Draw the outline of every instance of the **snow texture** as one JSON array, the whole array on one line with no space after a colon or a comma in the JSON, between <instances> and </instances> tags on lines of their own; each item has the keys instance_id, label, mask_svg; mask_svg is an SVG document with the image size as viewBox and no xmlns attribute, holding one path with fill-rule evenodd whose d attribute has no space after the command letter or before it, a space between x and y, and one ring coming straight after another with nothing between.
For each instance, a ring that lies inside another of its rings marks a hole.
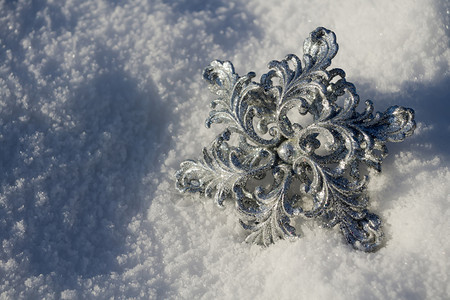
<instances>
[{"instance_id":1,"label":"snow texture","mask_svg":"<svg viewBox=\"0 0 450 300\"><path fill-rule=\"evenodd\" d=\"M93 298L200 299L450 299L450 130L449 115L450 8L447 0L311 1L237 1L215 0L84 1L80 0L54 1L1 0L0 10L0 299L89 299ZM283 58L288 53L302 54L302 41L319 25L335 31L341 49L331 66L343 68L363 99L372 99L380 112L394 103L415 109L418 127L414 136L399 144L389 144L390 154L380 175L373 174L369 187L372 209L383 218L387 244L377 252L368 254L354 250L344 242L338 230L324 230L313 223L303 226L303 237L293 242L282 241L267 248L242 243L245 233L238 223L232 205L220 211L212 202L195 195L181 196L174 188L174 174L182 160L198 157L202 146L206 146L219 131L203 127L211 95L201 77L202 70L214 59L232 60L239 74L255 71L261 76L270 60Z\"/></svg>"}]
</instances>

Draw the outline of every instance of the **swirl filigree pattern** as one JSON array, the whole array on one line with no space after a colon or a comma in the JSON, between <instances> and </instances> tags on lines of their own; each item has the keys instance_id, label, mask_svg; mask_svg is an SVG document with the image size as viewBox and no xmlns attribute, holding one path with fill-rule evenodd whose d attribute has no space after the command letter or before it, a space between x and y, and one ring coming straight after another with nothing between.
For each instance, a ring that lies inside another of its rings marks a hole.
<instances>
[{"instance_id":1,"label":"swirl filigree pattern","mask_svg":"<svg viewBox=\"0 0 450 300\"><path fill-rule=\"evenodd\" d=\"M415 128L414 113L412 109L395 106L388 108L384 113L374 112L372 101L366 101L362 112L358 112L359 97L353 84L346 81L344 71L340 69L327 70L338 50L335 34L324 28L316 28L305 41L303 60L292 54L280 61L269 62L270 71L262 76L259 83L251 80L256 76L252 71L241 78L235 71L231 62L213 61L205 70L203 76L217 98L211 102L211 111L205 125L209 128L213 123L224 123L227 127L212 143L208 148L204 148L202 157L197 161L189 160L181 163L181 168L176 174L176 184L179 191L198 193L214 199L220 207L227 198L233 200L239 213L241 226L250 232L246 240L267 245L279 239L298 237L293 222L299 223L302 218L318 218L327 228L338 225L345 238L353 247L365 251L373 251L379 248L383 236L380 218L367 210L368 198L366 187L369 177L361 173L368 167L381 172L381 164L387 153L386 142L399 142L412 135Z\"/></svg>"}]
</instances>

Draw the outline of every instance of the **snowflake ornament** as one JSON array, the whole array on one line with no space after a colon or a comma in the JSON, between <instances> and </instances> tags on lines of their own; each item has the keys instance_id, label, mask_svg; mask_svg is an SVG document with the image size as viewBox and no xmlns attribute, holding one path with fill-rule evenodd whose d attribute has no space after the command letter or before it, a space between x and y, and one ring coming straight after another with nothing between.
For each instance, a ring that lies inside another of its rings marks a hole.
<instances>
[{"instance_id":1,"label":"snowflake ornament","mask_svg":"<svg viewBox=\"0 0 450 300\"><path fill-rule=\"evenodd\" d=\"M335 34L331 31L320 27L313 31L305 41L303 60L292 54L281 61L271 61L268 66L271 70L262 76L259 83L251 80L256 76L253 72L241 77L234 71L233 63L215 60L205 69L203 76L210 84L210 90L218 97L211 102L211 112L205 123L208 128L215 123L222 123L227 126L204 152L198 161L189 160L180 164L181 169L176 173L176 186L180 192L199 193L213 199L221 207L226 199L233 199L239 213L241 226L251 232L245 240L265 245L271 244L278 240L297 236L294 224L299 224L302 218L317 218L326 228L338 225L347 242L357 249L374 252L379 247L383 236L380 218L367 210L368 198L366 187L368 182L367 167L381 171L381 164L387 153L386 142L400 142L412 134L415 128L414 113L412 109L395 106L388 108L384 113L374 112L372 101L365 101L365 108L358 112L359 97L353 84L346 81L344 71L340 69L327 70L338 50Z\"/></svg>"}]
</instances>

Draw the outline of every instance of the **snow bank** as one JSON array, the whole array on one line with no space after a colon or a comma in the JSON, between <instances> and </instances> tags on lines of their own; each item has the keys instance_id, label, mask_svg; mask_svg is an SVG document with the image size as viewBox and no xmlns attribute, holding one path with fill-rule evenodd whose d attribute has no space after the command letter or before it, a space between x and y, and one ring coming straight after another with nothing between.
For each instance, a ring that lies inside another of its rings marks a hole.
<instances>
[{"instance_id":1,"label":"snow bank","mask_svg":"<svg viewBox=\"0 0 450 300\"><path fill-rule=\"evenodd\" d=\"M449 7L447 1L378 1L373 3L324 1L207 1L34 1L0 1L0 170L0 298L54 298L69 299L92 298L201 298L362 299L437 299L450 297L449 281L450 175L449 167L450 127L447 116L449 91ZM372 98L378 111L395 104L415 108L418 125L415 136L400 144L388 145L392 155L385 161L383 174L372 177L370 188L372 207L384 220L387 244L379 252L368 254L355 251L345 244L337 230L323 230L311 224L304 228L304 237L294 242L283 241L266 249L241 243L245 234L237 223L232 207L220 210L210 201L194 196L183 196L174 190L173 175L182 160L197 157L199 152L218 132L203 127L211 97L201 77L202 70L213 59L232 60L241 75L252 70L261 76L270 60L283 58L286 53L301 54L302 41L316 26L324 26L336 32L340 50L332 66L343 68L363 99Z\"/></svg>"}]
</instances>

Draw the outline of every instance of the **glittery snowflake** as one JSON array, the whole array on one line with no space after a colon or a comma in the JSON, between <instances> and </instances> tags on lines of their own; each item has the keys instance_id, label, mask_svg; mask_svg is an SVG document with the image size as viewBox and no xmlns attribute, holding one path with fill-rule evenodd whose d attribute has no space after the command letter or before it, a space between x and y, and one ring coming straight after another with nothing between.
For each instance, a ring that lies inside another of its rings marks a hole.
<instances>
[{"instance_id":1,"label":"glittery snowflake","mask_svg":"<svg viewBox=\"0 0 450 300\"><path fill-rule=\"evenodd\" d=\"M256 76L252 71L241 78L235 71L231 62L214 60L205 70L203 76L210 84L210 90L218 97L211 102L211 111L206 123L207 128L216 123L225 123L224 129L203 153L199 161L189 160L181 163L181 169L176 173L177 187L182 192L198 193L214 199L221 207L227 198L234 202L239 213L241 226L250 232L246 240L265 245L272 243L280 239L298 237L294 224L301 224L302 218L316 218L325 228L338 226L348 243L363 251L374 251L379 247L383 236L380 218L367 210L369 200L367 195L368 167L381 172L381 164L387 153L386 142L401 142L415 130L414 110L393 105L382 113L373 111L372 101L365 101L365 107L358 111L359 98L353 84L346 81L344 71L340 69L327 70L338 50L335 34L324 28L316 28L305 41L303 60L292 54L280 61L271 61L268 66L270 71L262 76L259 83L251 80Z\"/></svg>"}]
</instances>

